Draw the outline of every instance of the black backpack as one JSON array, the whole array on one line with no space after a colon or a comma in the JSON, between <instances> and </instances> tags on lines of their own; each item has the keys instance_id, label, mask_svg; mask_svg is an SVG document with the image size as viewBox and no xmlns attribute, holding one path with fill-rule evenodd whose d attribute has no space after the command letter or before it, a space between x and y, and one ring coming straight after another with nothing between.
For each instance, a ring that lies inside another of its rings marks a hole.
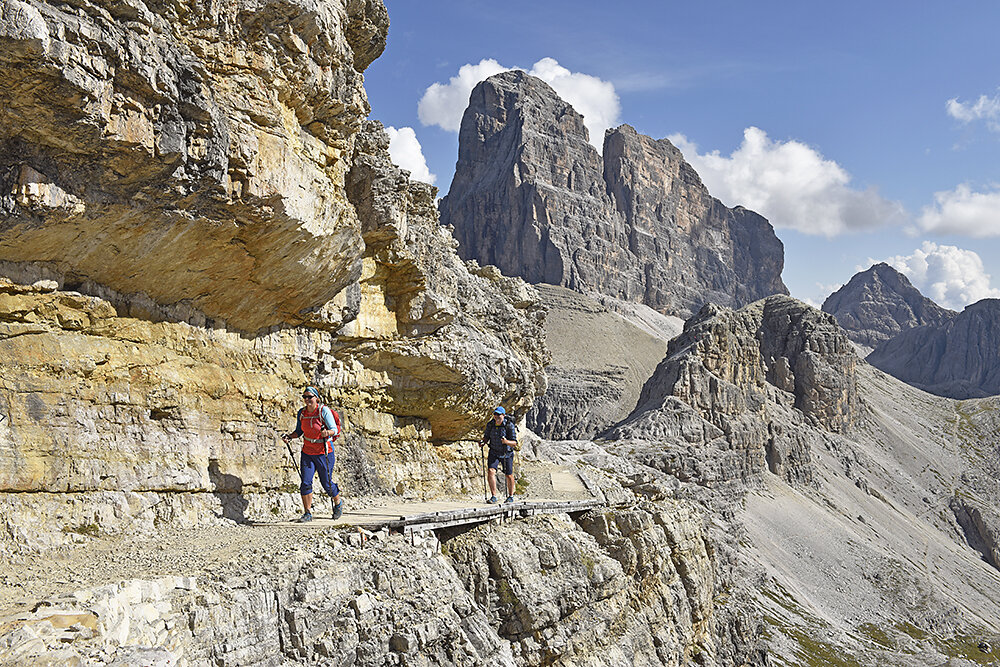
<instances>
[{"instance_id":1,"label":"black backpack","mask_svg":"<svg viewBox=\"0 0 1000 667\"><path fill-rule=\"evenodd\" d=\"M514 440L515 444L509 447L515 451L520 451L521 445L517 438L516 425L508 416L504 416L504 421L500 426L506 430L509 425L510 431L514 437L509 439ZM487 425L487 433L492 435L492 430L498 426L491 418Z\"/></svg>"}]
</instances>

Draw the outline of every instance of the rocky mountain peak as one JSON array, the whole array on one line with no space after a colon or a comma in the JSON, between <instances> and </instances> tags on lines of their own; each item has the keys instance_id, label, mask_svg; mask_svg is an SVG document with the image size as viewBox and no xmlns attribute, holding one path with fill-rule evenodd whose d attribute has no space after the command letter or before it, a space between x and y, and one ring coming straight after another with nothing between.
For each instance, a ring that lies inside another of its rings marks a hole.
<instances>
[{"instance_id":1,"label":"rocky mountain peak","mask_svg":"<svg viewBox=\"0 0 1000 667\"><path fill-rule=\"evenodd\" d=\"M860 345L872 348L905 330L925 325L938 325L951 320L957 314L940 306L920 293L904 275L885 263L879 263L857 274L845 285L826 299L822 307L823 311L833 314L852 340Z\"/></svg>"},{"instance_id":2,"label":"rocky mountain peak","mask_svg":"<svg viewBox=\"0 0 1000 667\"><path fill-rule=\"evenodd\" d=\"M910 329L880 344L866 359L869 363L907 383L935 394L961 399L1000 395L1000 299L984 299L965 308L962 312L943 322Z\"/></svg>"},{"instance_id":3,"label":"rocky mountain peak","mask_svg":"<svg viewBox=\"0 0 1000 667\"><path fill-rule=\"evenodd\" d=\"M775 295L735 310L709 303L685 324L684 331L669 342L667 355L644 386L636 408L630 416L601 436L610 440L621 440L641 453L647 464L689 481L709 486L737 480L750 484L767 470L794 484L815 484L814 456L809 443L818 433L848 433L864 411L857 380L857 358L846 336L832 317L787 296Z\"/></svg>"},{"instance_id":4,"label":"rocky mountain peak","mask_svg":"<svg viewBox=\"0 0 1000 667\"><path fill-rule=\"evenodd\" d=\"M746 390L760 390L768 384L790 395L796 408L825 429L836 432L846 430L855 419L859 406L857 397L856 376L857 359L845 334L833 318L791 297L776 295L734 311L709 304L686 324L682 335L670 342L667 358L697 357L705 369L722 379ZM691 384L691 375L679 374L674 385L674 392L691 393L693 387L703 388L697 383Z\"/></svg>"},{"instance_id":5,"label":"rocky mountain peak","mask_svg":"<svg viewBox=\"0 0 1000 667\"><path fill-rule=\"evenodd\" d=\"M663 313L689 317L708 301L736 307L774 293L788 293L780 278L784 249L767 220L743 208L730 209L711 197L694 170L670 142L645 137L626 124L605 134L603 158L589 143L582 117L545 83L522 72L504 72L481 82L473 91L461 126L458 164L449 193L440 203L442 223L453 225L462 257L498 266L504 274L648 305Z\"/></svg>"}]
</instances>

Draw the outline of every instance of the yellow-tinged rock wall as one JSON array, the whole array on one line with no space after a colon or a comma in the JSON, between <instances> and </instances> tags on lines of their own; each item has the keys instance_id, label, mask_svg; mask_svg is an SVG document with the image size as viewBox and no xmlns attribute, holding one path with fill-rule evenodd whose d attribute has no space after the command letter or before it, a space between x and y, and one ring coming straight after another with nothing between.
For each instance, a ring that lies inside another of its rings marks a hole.
<instances>
[{"instance_id":1,"label":"yellow-tinged rock wall","mask_svg":"<svg viewBox=\"0 0 1000 667\"><path fill-rule=\"evenodd\" d=\"M163 306L178 305L237 330L251 333L275 324L303 322L304 315L328 303L358 279L364 246L359 218L344 189L355 139L369 110L361 72L383 50L389 21L382 3L327 0L321 3L232 1L208 4L86 1L73 8L37 0L4 0L0 13L0 260L24 268L44 265L53 278L76 287L95 283L125 295L141 295ZM345 314L328 307L324 318L341 325Z\"/></svg>"},{"instance_id":2,"label":"yellow-tinged rock wall","mask_svg":"<svg viewBox=\"0 0 1000 667\"><path fill-rule=\"evenodd\" d=\"M144 490L203 491L215 488L208 469L214 461L222 474L237 475L247 486L274 487L281 479L279 451L270 427L286 421L294 396L289 389L307 382L297 358L301 346L294 335L277 333L259 340L247 340L234 333L195 327L182 323L153 322L118 316L108 301L44 287L21 287L4 280L0 285L0 359L3 363L3 409L7 419L0 423L0 446L6 450L0 465L0 487L5 491L47 491Z\"/></svg>"},{"instance_id":3,"label":"yellow-tinged rock wall","mask_svg":"<svg viewBox=\"0 0 1000 667\"><path fill-rule=\"evenodd\" d=\"M87 0L72 9L40 0L2 0L0 15L0 384L0 491L42 500L42 493L248 493L293 488L288 454L275 436L292 428L302 386L315 384L344 417L345 435L338 444L338 475L352 493L394 491L427 496L463 489L475 475L479 450L466 440L497 402L520 414L545 387L538 295L520 281L459 261L451 235L438 224L434 189L414 183L388 160L388 141L380 125L365 120L369 110L361 73L384 48L389 18L377 0L175 2Z\"/></svg>"}]
</instances>

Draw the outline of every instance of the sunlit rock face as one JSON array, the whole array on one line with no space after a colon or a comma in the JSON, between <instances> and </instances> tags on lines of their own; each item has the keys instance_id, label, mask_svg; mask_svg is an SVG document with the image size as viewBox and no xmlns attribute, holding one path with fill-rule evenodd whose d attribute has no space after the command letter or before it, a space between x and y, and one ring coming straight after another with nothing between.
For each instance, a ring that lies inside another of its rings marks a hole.
<instances>
[{"instance_id":1,"label":"sunlit rock face","mask_svg":"<svg viewBox=\"0 0 1000 667\"><path fill-rule=\"evenodd\" d=\"M478 451L465 450L460 441L481 429L483 418L497 403L522 413L545 385L542 316L535 291L518 279L502 277L495 268L464 264L454 252L455 241L438 225L431 187L412 183L388 161L386 135L372 122L359 137L348 188L366 222L362 278L349 287L351 320L332 332L327 320L251 336L224 328L145 319L109 299L60 289L56 280L39 280L30 285L0 279L0 363L5 381L0 438L0 491L163 493L261 491L283 488L288 482L287 456L275 436L291 428L302 386L318 385L326 401L343 413L346 432L339 445L339 473L354 494L395 490L402 480L407 494L430 495L461 490L472 479ZM29 526L35 531L58 530L43 522Z\"/></svg>"},{"instance_id":2,"label":"sunlit rock face","mask_svg":"<svg viewBox=\"0 0 1000 667\"><path fill-rule=\"evenodd\" d=\"M864 411L857 388L856 370L858 359L848 339L831 316L786 296L773 296L736 310L707 305L685 324L684 332L670 342L667 355L647 382L634 412L606 435L614 439L650 443L650 463L683 479L711 486L736 483L738 493L766 470L797 484L816 483L811 442L822 432L847 433Z\"/></svg>"},{"instance_id":3,"label":"sunlit rock face","mask_svg":"<svg viewBox=\"0 0 1000 667\"><path fill-rule=\"evenodd\" d=\"M85 2L70 6L8 0L0 14L0 260L12 263L4 272L16 279L18 267L42 268L60 283L92 291L96 285L174 308L181 319L225 321L229 327L250 333L274 324L299 322L360 278L363 243L358 218L345 193L345 179L356 136L368 111L361 72L383 50L389 21L381 3L337 1L323 2L129 3ZM342 322L343 313L330 312L326 318Z\"/></svg>"},{"instance_id":4,"label":"sunlit rock face","mask_svg":"<svg viewBox=\"0 0 1000 667\"><path fill-rule=\"evenodd\" d=\"M458 162L451 189L440 205L442 222L454 226L462 256L498 266L507 275L517 275L532 283L548 283L645 304L667 314L689 317L707 301L735 308L765 296L788 292L780 279L784 249L767 220L741 207L730 209L711 197L696 173L668 140L653 140L624 125L606 133L602 158L590 144L582 117L544 82L517 70L492 76L474 89L460 129Z\"/></svg>"},{"instance_id":5,"label":"sunlit rock face","mask_svg":"<svg viewBox=\"0 0 1000 667\"><path fill-rule=\"evenodd\" d=\"M64 542L67 517L116 533L155 506L189 518L224 495L285 490L294 474L276 434L290 430L302 387L311 384L344 416L345 434L338 444L338 475L352 494L398 491L426 497L465 490L478 464L478 449L464 445L497 403L521 415L545 386L542 317L535 291L521 281L458 258L453 237L439 225L433 187L415 183L389 161L387 137L378 122L369 121L361 71L383 50L389 22L383 4L364 0L294 3L86 3L68 6L10 1L0 4L0 370L5 383L0 405L0 514L18 548Z\"/></svg>"}]
</instances>

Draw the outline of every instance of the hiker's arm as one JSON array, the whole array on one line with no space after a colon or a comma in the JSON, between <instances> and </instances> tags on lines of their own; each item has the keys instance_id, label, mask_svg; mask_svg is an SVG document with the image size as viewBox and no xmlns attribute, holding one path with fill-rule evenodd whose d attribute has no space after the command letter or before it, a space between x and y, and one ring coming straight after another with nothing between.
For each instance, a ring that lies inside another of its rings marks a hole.
<instances>
[{"instance_id":1,"label":"hiker's arm","mask_svg":"<svg viewBox=\"0 0 1000 667\"><path fill-rule=\"evenodd\" d=\"M501 439L502 443L508 446L513 446L517 444L516 436L516 432L512 425L509 421L505 429L505 435L508 436Z\"/></svg>"},{"instance_id":2,"label":"hiker's arm","mask_svg":"<svg viewBox=\"0 0 1000 667\"><path fill-rule=\"evenodd\" d=\"M321 416L325 426L328 427L324 430L321 430L320 435L322 437L330 437L339 435L339 431L335 420L332 413L332 409L324 405L321 411Z\"/></svg>"}]
</instances>

